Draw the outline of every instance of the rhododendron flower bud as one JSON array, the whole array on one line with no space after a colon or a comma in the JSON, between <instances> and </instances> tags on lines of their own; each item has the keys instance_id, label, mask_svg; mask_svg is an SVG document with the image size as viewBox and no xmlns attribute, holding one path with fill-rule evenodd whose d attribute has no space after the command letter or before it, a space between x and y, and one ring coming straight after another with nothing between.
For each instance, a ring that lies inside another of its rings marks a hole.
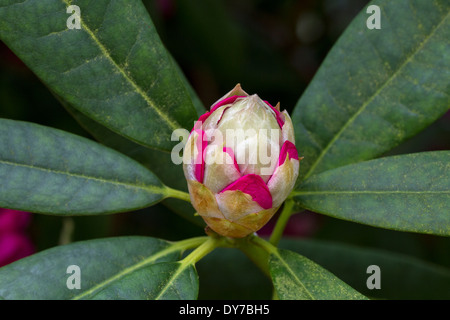
<instances>
[{"instance_id":1,"label":"rhododendron flower bud","mask_svg":"<svg viewBox=\"0 0 450 320\"><path fill-rule=\"evenodd\" d=\"M295 145L292 121L286 111L280 112L279 105L273 107L266 101L261 100L257 95L248 95L239 85L214 104L209 111L202 115L195 124L188 138L183 155L183 167L189 190L191 201L198 213L212 230L224 236L239 238L257 231L268 222L287 197L293 188L298 175L299 159Z\"/></svg>"}]
</instances>

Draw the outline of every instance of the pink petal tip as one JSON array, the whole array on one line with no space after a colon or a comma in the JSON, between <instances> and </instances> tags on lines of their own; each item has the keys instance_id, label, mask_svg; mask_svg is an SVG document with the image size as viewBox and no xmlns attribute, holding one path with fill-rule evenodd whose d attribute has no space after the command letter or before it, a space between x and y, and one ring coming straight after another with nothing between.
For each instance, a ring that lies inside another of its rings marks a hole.
<instances>
[{"instance_id":1,"label":"pink petal tip","mask_svg":"<svg viewBox=\"0 0 450 320\"><path fill-rule=\"evenodd\" d=\"M267 101L263 101L269 106L270 106L275 113L276 114L276 118L277 122L281 129L282 127L283 129L284 122L281 116L281 113Z\"/></svg>"},{"instance_id":2,"label":"pink petal tip","mask_svg":"<svg viewBox=\"0 0 450 320\"><path fill-rule=\"evenodd\" d=\"M278 166L280 166L284 163L286 159L286 156L288 153L289 159L294 159L299 160L298 153L296 146L291 142L287 140L287 141L284 142L280 151L280 154L278 162Z\"/></svg>"},{"instance_id":3,"label":"pink petal tip","mask_svg":"<svg viewBox=\"0 0 450 320\"><path fill-rule=\"evenodd\" d=\"M229 153L227 154L233 159L234 163L234 165L237 171L240 172L240 169L238 165L233 151L232 148L228 147L224 147L223 150L223 152Z\"/></svg>"},{"instance_id":4,"label":"pink petal tip","mask_svg":"<svg viewBox=\"0 0 450 320\"><path fill-rule=\"evenodd\" d=\"M234 103L238 98L242 98L246 96L239 96L235 95L221 100L217 102L217 103L212 106L210 111L211 113L215 111L218 108L224 105Z\"/></svg>"},{"instance_id":5,"label":"pink petal tip","mask_svg":"<svg viewBox=\"0 0 450 320\"><path fill-rule=\"evenodd\" d=\"M196 178L198 182L203 183L205 166L204 155L204 150L206 149L208 142L205 137L205 132L202 130L195 130L199 135L199 137L196 142L196 146L198 151L197 157L195 161L195 166L194 173Z\"/></svg>"},{"instance_id":6,"label":"pink petal tip","mask_svg":"<svg viewBox=\"0 0 450 320\"><path fill-rule=\"evenodd\" d=\"M272 206L272 197L269 190L267 186L259 175L253 174L248 174L243 176L229 185L221 191L221 193L230 190L239 190L250 195L253 201L257 202L263 209L270 209Z\"/></svg>"}]
</instances>

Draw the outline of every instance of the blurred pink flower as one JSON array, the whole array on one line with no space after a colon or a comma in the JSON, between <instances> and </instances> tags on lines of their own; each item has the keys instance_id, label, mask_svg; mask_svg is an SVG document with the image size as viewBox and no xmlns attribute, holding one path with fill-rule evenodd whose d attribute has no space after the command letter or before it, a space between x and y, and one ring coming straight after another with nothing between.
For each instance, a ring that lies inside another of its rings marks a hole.
<instances>
[{"instance_id":1,"label":"blurred pink flower","mask_svg":"<svg viewBox=\"0 0 450 320\"><path fill-rule=\"evenodd\" d=\"M19 211L8 209L0 209L0 234L9 231L21 231L25 230L29 223L31 219L31 214L28 212Z\"/></svg>"},{"instance_id":2,"label":"blurred pink flower","mask_svg":"<svg viewBox=\"0 0 450 320\"><path fill-rule=\"evenodd\" d=\"M0 208L0 267L32 254L35 250L33 244L27 234L26 231L31 219L31 213Z\"/></svg>"}]
</instances>

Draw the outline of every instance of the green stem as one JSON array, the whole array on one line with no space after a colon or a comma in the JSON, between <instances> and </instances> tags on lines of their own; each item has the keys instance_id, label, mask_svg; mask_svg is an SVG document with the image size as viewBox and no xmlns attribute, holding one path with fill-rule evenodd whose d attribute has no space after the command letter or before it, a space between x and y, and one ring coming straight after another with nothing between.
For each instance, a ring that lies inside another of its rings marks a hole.
<instances>
[{"instance_id":1,"label":"green stem","mask_svg":"<svg viewBox=\"0 0 450 320\"><path fill-rule=\"evenodd\" d=\"M153 263L159 259L173 252L189 250L198 247L200 247L209 240L210 237L202 236L171 243L168 247L154 254L135 264L130 266L114 275L104 280L96 285L76 296L71 299L78 300L83 298L105 287L111 283L139 269L149 265Z\"/></svg>"},{"instance_id":2,"label":"green stem","mask_svg":"<svg viewBox=\"0 0 450 320\"><path fill-rule=\"evenodd\" d=\"M276 224L269 241L272 245L277 246L283 234L283 233L288 221L292 214L292 210L294 205L294 201L291 199L289 199L285 201L283 209L279 218L278 219Z\"/></svg>"},{"instance_id":3,"label":"green stem","mask_svg":"<svg viewBox=\"0 0 450 320\"><path fill-rule=\"evenodd\" d=\"M190 196L189 193L187 193L183 191L171 188L166 186L166 193L167 197L175 198L189 202L191 202Z\"/></svg>"},{"instance_id":4,"label":"green stem","mask_svg":"<svg viewBox=\"0 0 450 320\"><path fill-rule=\"evenodd\" d=\"M257 236L255 236L251 238L251 240L253 243L261 248L270 255L271 254L278 254L277 249L278 251L277 247L276 247L269 242Z\"/></svg>"},{"instance_id":5,"label":"green stem","mask_svg":"<svg viewBox=\"0 0 450 320\"><path fill-rule=\"evenodd\" d=\"M199 236L201 237L196 237L174 242L172 244L168 249L171 251L176 251L181 250L179 251L184 251L196 248L200 246L204 243L208 241L209 237L207 236Z\"/></svg>"},{"instance_id":6,"label":"green stem","mask_svg":"<svg viewBox=\"0 0 450 320\"><path fill-rule=\"evenodd\" d=\"M171 275L170 280L166 282L166 283L161 289L160 293L155 298L155 300L159 300L170 287L170 284L174 281L183 273L186 268L192 267L202 258L214 249L220 244L219 238L207 237L208 239L206 240L192 252L182 260L179 263L179 265L175 272Z\"/></svg>"},{"instance_id":7,"label":"green stem","mask_svg":"<svg viewBox=\"0 0 450 320\"><path fill-rule=\"evenodd\" d=\"M59 238L59 245L63 245L71 243L74 231L75 224L73 218L71 217L65 217L62 221L62 225L61 232Z\"/></svg>"},{"instance_id":8,"label":"green stem","mask_svg":"<svg viewBox=\"0 0 450 320\"><path fill-rule=\"evenodd\" d=\"M224 239L222 238L210 237L206 237L209 238L205 241L192 252L181 261L181 269L182 269L189 265L194 265L201 259L213 250L218 247L222 245L223 245Z\"/></svg>"},{"instance_id":9,"label":"green stem","mask_svg":"<svg viewBox=\"0 0 450 320\"><path fill-rule=\"evenodd\" d=\"M252 252L252 259L259 268L268 276L271 281L273 281L270 271L269 263L270 255L273 254L277 255L278 253L277 248L267 241L255 235L255 236L250 237L246 247L246 251L243 251L247 254ZM272 299L274 300L278 300L278 294L273 286Z\"/></svg>"},{"instance_id":10,"label":"green stem","mask_svg":"<svg viewBox=\"0 0 450 320\"><path fill-rule=\"evenodd\" d=\"M270 280L270 275L268 263L269 259L269 254L264 250L260 247L255 245L252 241L253 237L257 236L251 236L236 242L236 247L242 251Z\"/></svg>"}]
</instances>

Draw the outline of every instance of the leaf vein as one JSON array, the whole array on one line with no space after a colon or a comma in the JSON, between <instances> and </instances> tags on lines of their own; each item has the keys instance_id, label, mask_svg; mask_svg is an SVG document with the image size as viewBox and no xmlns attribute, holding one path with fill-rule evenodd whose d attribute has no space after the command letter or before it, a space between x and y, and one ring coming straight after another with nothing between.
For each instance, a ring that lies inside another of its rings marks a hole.
<instances>
[{"instance_id":1,"label":"leaf vein","mask_svg":"<svg viewBox=\"0 0 450 320\"><path fill-rule=\"evenodd\" d=\"M65 175L69 177L81 178L81 179L97 181L102 183L106 183L123 186L128 188L139 189L145 189L153 193L158 193L165 194L165 189L160 187L145 185L134 184L127 182L123 182L115 180L108 180L100 177L88 176L79 173L69 172L62 171L49 168L40 167L33 165L12 162L4 160L0 160L0 164L8 165L14 167L22 167L34 170L44 171L45 172L49 172L53 174Z\"/></svg>"},{"instance_id":2,"label":"leaf vein","mask_svg":"<svg viewBox=\"0 0 450 320\"><path fill-rule=\"evenodd\" d=\"M181 127L176 121L171 119L168 115L163 113L155 104L154 102L147 94L127 73L112 57L110 53L103 43L101 42L95 34L80 17L80 23L85 31L89 36L95 43L99 48L102 53L110 62L114 68L116 68L119 72L124 78L136 91L145 101L150 108L156 112L156 113L166 125L170 128L174 130ZM67 6L71 3L67 0L63 0Z\"/></svg>"},{"instance_id":3,"label":"leaf vein","mask_svg":"<svg viewBox=\"0 0 450 320\"><path fill-rule=\"evenodd\" d=\"M437 24L426 38L425 40L421 42L405 60L397 69L364 103L348 120L337 133L329 142L316 159L312 166L309 169L304 178L305 179L309 177L313 173L315 169L330 149L346 130L352 124L374 99L376 97L387 87L387 85L393 81L413 59L413 58L424 46L431 38L434 34L444 23L450 14L448 12L447 15Z\"/></svg>"},{"instance_id":4,"label":"leaf vein","mask_svg":"<svg viewBox=\"0 0 450 320\"><path fill-rule=\"evenodd\" d=\"M297 283L301 286L311 299L312 300L316 300L314 297L305 286L295 273L286 262L287 261L284 261L278 252L273 253L276 255L279 260L284 266L292 276Z\"/></svg>"}]
</instances>

